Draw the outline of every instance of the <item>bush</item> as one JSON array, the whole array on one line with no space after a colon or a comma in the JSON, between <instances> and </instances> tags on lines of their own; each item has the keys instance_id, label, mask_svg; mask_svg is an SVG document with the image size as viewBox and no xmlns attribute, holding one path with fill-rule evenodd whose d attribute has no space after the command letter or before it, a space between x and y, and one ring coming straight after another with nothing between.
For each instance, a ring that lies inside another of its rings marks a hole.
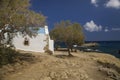
<instances>
[{"instance_id":1,"label":"bush","mask_svg":"<svg viewBox=\"0 0 120 80\"><path fill-rule=\"evenodd\" d=\"M52 51L48 49L49 50L47 50L44 52L50 55L54 54L53 53Z\"/></svg>"},{"instance_id":2,"label":"bush","mask_svg":"<svg viewBox=\"0 0 120 80\"><path fill-rule=\"evenodd\" d=\"M13 50L9 48L5 48L1 47L0 50L0 66L10 63L13 63L14 62L14 58L16 55L16 51Z\"/></svg>"},{"instance_id":3,"label":"bush","mask_svg":"<svg viewBox=\"0 0 120 80\"><path fill-rule=\"evenodd\" d=\"M32 57L35 57L30 54L26 53L27 54L22 54L10 48L6 48L0 47L0 67L4 66L2 65L10 64L22 61L32 62L34 58Z\"/></svg>"}]
</instances>

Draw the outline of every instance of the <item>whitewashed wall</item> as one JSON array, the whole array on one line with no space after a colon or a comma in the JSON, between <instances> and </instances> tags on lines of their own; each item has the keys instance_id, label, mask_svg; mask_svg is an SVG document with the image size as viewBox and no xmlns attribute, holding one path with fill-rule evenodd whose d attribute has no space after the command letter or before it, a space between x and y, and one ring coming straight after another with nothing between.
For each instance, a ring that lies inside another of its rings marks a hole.
<instances>
[{"instance_id":1,"label":"whitewashed wall","mask_svg":"<svg viewBox=\"0 0 120 80\"><path fill-rule=\"evenodd\" d=\"M44 26L45 30L45 33L39 33L36 37L32 37L32 38L28 36L23 37L22 36L18 34L18 36L16 36L13 40L13 45L14 45L16 49L27 51L40 52L45 52L44 47L46 47L47 43L49 43L49 50L51 50L54 54L54 41L50 39L48 28L48 26ZM27 37L29 40L29 46L25 45L24 46L25 37ZM46 41L47 39L47 34L49 38L48 40L50 41Z\"/></svg>"},{"instance_id":2,"label":"whitewashed wall","mask_svg":"<svg viewBox=\"0 0 120 80\"><path fill-rule=\"evenodd\" d=\"M54 54L54 41L49 39L49 50L51 50Z\"/></svg>"},{"instance_id":3,"label":"whitewashed wall","mask_svg":"<svg viewBox=\"0 0 120 80\"><path fill-rule=\"evenodd\" d=\"M28 36L27 37L29 40L29 46L25 45L24 44L24 37L23 37L20 35L16 36L13 40L13 43L16 49L18 49L26 51L40 52L44 52L44 47L46 46L47 42L45 41L46 39L46 35L44 34L39 34L35 37L31 38Z\"/></svg>"}]
</instances>

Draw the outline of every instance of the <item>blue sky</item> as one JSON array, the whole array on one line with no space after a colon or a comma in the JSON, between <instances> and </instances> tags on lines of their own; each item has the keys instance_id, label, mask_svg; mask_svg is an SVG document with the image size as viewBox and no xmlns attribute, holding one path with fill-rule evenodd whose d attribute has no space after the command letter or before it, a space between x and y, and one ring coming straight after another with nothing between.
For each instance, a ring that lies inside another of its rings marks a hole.
<instances>
[{"instance_id":1,"label":"blue sky","mask_svg":"<svg viewBox=\"0 0 120 80\"><path fill-rule=\"evenodd\" d=\"M54 25L56 22L60 22L62 20L69 20L73 22L77 22L80 23L83 28L84 33L85 35L85 39L91 41L91 40L94 41L112 40L120 40L120 0L31 0L31 9L37 12L41 12L43 14L47 17L47 21L49 28L49 30L53 29Z\"/></svg>"}]
</instances>

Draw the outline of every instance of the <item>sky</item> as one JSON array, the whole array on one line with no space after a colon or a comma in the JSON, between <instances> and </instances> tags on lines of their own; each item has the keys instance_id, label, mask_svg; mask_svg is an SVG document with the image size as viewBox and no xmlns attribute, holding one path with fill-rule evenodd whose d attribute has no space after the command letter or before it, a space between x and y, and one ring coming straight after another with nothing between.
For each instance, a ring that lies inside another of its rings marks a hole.
<instances>
[{"instance_id":1,"label":"sky","mask_svg":"<svg viewBox=\"0 0 120 80\"><path fill-rule=\"evenodd\" d=\"M120 0L31 0L31 7L30 9L34 10L34 11L42 13L43 15L47 17L47 24L49 28L49 30L52 30L54 28L54 24L63 20L70 20L72 22L78 22L82 26L86 41L102 41L115 40L120 41Z\"/></svg>"}]
</instances>

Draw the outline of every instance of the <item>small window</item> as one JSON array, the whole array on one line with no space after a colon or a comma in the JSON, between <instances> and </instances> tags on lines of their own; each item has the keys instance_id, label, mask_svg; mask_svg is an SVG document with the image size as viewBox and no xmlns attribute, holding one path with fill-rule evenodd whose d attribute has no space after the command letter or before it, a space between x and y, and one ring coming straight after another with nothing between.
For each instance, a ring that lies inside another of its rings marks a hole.
<instances>
[{"instance_id":1,"label":"small window","mask_svg":"<svg viewBox=\"0 0 120 80\"><path fill-rule=\"evenodd\" d=\"M24 40L24 44L25 46L29 46L29 39L26 37Z\"/></svg>"}]
</instances>

